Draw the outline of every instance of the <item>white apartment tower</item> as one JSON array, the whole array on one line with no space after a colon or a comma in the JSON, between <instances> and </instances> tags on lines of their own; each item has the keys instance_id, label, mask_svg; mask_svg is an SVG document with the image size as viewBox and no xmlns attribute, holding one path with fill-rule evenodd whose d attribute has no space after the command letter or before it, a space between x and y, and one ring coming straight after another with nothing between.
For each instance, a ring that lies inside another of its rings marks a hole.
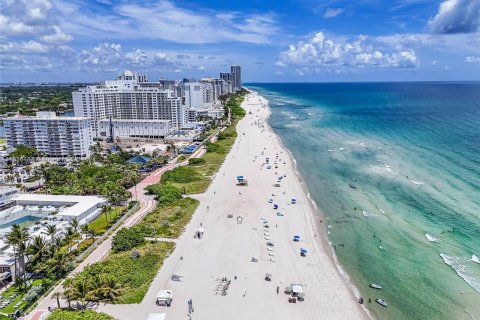
<instances>
[{"instance_id":1,"label":"white apartment tower","mask_svg":"<svg viewBox=\"0 0 480 320\"><path fill-rule=\"evenodd\" d=\"M233 87L234 91L237 91L241 89L242 88L241 81L241 67L238 65L232 65L231 68L231 72L233 75Z\"/></svg>"},{"instance_id":2,"label":"white apartment tower","mask_svg":"<svg viewBox=\"0 0 480 320\"><path fill-rule=\"evenodd\" d=\"M130 71L126 71L115 80L109 80L105 81L99 85L88 86L72 93L75 116L91 117L93 120L93 133L95 137L99 137L98 129L100 120L108 119L159 120L171 120L171 125L173 129L178 129L184 126L186 118L186 113L182 104L181 98L176 96L175 92L169 89L164 88L165 83L155 82L147 82L146 76Z\"/></svg>"},{"instance_id":3,"label":"white apartment tower","mask_svg":"<svg viewBox=\"0 0 480 320\"><path fill-rule=\"evenodd\" d=\"M47 156L57 158L74 157L83 159L90 157L90 147L93 142L91 126L91 119L84 117L57 117L55 112L37 112L36 117L17 116L19 117L6 118L4 121L6 138L8 147L15 147L19 145L23 145L35 148L37 151L42 152Z\"/></svg>"}]
</instances>

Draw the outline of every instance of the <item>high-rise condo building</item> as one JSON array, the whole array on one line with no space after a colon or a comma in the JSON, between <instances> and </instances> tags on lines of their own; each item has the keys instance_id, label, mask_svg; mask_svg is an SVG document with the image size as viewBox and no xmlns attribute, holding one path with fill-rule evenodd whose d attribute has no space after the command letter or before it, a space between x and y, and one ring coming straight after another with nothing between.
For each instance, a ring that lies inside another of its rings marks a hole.
<instances>
[{"instance_id":1,"label":"high-rise condo building","mask_svg":"<svg viewBox=\"0 0 480 320\"><path fill-rule=\"evenodd\" d=\"M233 92L234 76L232 73L220 73L220 80L223 80L222 87L222 94L228 94Z\"/></svg>"},{"instance_id":2,"label":"high-rise condo building","mask_svg":"<svg viewBox=\"0 0 480 320\"><path fill-rule=\"evenodd\" d=\"M21 145L32 147L50 157L60 158L71 157L84 159L90 157L90 147L93 142L91 124L91 119L83 117L60 117L56 116L55 112L37 112L35 117L31 117L21 116L4 119L5 133L8 147L14 147Z\"/></svg>"},{"instance_id":3,"label":"high-rise condo building","mask_svg":"<svg viewBox=\"0 0 480 320\"><path fill-rule=\"evenodd\" d=\"M75 116L89 117L93 119L93 133L96 138L100 137L99 132L99 121L107 119L160 120L171 120L171 125L173 129L178 129L184 127L186 120L186 112L181 100L171 88L172 83L164 81L160 82L148 82L146 76L130 71L126 71L116 79L118 80L108 80L101 83L100 85L88 86L72 93Z\"/></svg>"},{"instance_id":4,"label":"high-rise condo building","mask_svg":"<svg viewBox=\"0 0 480 320\"><path fill-rule=\"evenodd\" d=\"M236 91L240 90L242 86L241 81L241 67L238 65L232 65L231 68L231 72L233 75L233 87L234 91Z\"/></svg>"}]
</instances>

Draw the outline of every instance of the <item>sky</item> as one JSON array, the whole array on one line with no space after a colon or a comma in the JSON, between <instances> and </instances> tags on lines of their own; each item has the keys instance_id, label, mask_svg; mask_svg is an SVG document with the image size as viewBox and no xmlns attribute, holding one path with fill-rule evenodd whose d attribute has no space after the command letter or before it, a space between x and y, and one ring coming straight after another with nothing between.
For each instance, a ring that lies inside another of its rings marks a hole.
<instances>
[{"instance_id":1,"label":"sky","mask_svg":"<svg viewBox=\"0 0 480 320\"><path fill-rule=\"evenodd\" d=\"M0 82L95 82L114 78L126 68L147 74L151 82L163 77L170 79L218 76L218 72L228 72L231 64L242 65L242 81L247 82L322 82L381 81L480 80L480 0L325 0L187 0L146 0L140 1L118 0L0 0Z\"/></svg>"}]
</instances>

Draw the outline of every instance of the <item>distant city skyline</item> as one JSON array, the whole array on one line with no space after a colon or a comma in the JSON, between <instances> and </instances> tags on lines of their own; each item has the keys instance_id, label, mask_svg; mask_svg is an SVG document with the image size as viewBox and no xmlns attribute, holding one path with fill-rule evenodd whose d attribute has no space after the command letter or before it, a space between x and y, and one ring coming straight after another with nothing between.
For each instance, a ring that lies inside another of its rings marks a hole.
<instances>
[{"instance_id":1,"label":"distant city skyline","mask_svg":"<svg viewBox=\"0 0 480 320\"><path fill-rule=\"evenodd\" d=\"M148 75L151 80L210 77L229 71L230 65L242 65L242 82L428 81L433 80L480 80L480 0L403 0L387 1L363 0L359 1L335 0L320 1L310 0L281 0L274 3L253 1L155 1L83 0L65 1L37 0L33 1L4 0L0 16L0 82L95 82L111 78L128 68Z\"/></svg>"}]
</instances>

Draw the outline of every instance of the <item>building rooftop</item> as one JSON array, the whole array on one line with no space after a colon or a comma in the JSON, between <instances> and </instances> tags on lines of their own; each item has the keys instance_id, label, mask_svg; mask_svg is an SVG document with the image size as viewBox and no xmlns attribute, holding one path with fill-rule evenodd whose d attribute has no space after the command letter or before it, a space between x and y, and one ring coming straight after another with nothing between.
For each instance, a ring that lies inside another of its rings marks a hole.
<instances>
[{"instance_id":1,"label":"building rooftop","mask_svg":"<svg viewBox=\"0 0 480 320\"><path fill-rule=\"evenodd\" d=\"M86 211L93 207L101 204L106 202L106 199L96 196L87 196L65 195L57 195L35 194L19 194L15 200L19 204L30 203L34 203L38 205L67 205L71 206L61 212L61 215L65 217L77 217Z\"/></svg>"}]
</instances>

